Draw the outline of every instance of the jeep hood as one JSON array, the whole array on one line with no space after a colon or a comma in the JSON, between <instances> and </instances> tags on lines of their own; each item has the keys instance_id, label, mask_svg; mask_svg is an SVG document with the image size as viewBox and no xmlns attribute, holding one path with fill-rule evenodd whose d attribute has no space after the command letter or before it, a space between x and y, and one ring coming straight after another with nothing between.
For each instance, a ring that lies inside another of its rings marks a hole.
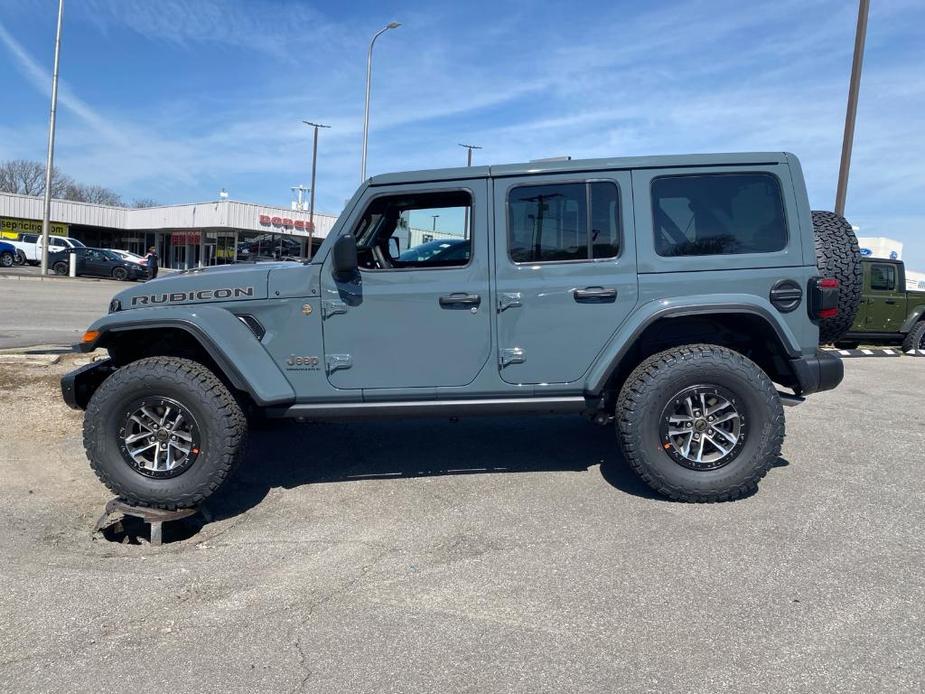
<instances>
[{"instance_id":1,"label":"jeep hood","mask_svg":"<svg viewBox=\"0 0 925 694\"><path fill-rule=\"evenodd\" d=\"M292 263L268 263L248 265L237 264L206 268L201 268L169 274L125 290L115 295L114 300L119 302L118 310L180 304L235 301L268 298L267 282L270 270Z\"/></svg>"}]
</instances>

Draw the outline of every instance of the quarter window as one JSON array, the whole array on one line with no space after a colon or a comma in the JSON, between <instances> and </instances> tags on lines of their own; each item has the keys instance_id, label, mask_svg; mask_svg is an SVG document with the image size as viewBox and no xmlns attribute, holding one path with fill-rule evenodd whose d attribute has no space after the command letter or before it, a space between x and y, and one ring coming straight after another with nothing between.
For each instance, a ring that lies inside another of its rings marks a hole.
<instances>
[{"instance_id":1,"label":"quarter window","mask_svg":"<svg viewBox=\"0 0 925 694\"><path fill-rule=\"evenodd\" d=\"M693 256L774 252L786 248L788 235L779 180L773 175L760 173L669 176L653 179L652 198L656 252L661 256Z\"/></svg>"},{"instance_id":2,"label":"quarter window","mask_svg":"<svg viewBox=\"0 0 925 694\"><path fill-rule=\"evenodd\" d=\"M893 291L896 286L896 273L894 265L882 264L871 264L871 290L878 290Z\"/></svg>"},{"instance_id":3,"label":"quarter window","mask_svg":"<svg viewBox=\"0 0 925 694\"><path fill-rule=\"evenodd\" d=\"M620 247L620 224L619 191L612 182L576 182L545 185L516 187L509 192L508 200L509 256L515 263L526 263L591 260L617 257Z\"/></svg>"}]
</instances>

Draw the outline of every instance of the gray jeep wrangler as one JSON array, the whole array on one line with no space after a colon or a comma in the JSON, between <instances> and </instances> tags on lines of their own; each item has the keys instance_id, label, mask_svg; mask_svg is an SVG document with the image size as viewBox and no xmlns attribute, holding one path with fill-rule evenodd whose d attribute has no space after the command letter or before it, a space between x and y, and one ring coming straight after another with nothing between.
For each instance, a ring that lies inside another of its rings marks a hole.
<instances>
[{"instance_id":1,"label":"gray jeep wrangler","mask_svg":"<svg viewBox=\"0 0 925 694\"><path fill-rule=\"evenodd\" d=\"M84 335L81 350L107 349L110 358L69 373L62 381L63 396L70 406L86 410L83 441L92 467L109 489L131 503L166 508L194 506L218 489L242 456L249 416L314 420L393 416L582 413L598 424L614 423L626 462L655 490L673 499L700 502L730 500L751 492L780 454L784 433L783 406L838 385L844 375L841 360L817 348L850 327L860 296L860 255L850 225L832 213L811 213L798 159L787 152L557 161L389 174L371 178L359 188L311 262L238 265L188 271L124 290Z\"/></svg>"}]
</instances>

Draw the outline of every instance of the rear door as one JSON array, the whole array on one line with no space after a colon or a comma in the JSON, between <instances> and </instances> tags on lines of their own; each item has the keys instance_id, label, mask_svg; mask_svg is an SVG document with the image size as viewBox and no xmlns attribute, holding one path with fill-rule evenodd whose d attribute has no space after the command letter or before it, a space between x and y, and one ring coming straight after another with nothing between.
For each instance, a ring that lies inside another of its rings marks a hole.
<instances>
[{"instance_id":1,"label":"rear door","mask_svg":"<svg viewBox=\"0 0 925 694\"><path fill-rule=\"evenodd\" d=\"M497 296L498 360L502 380L515 384L566 383L579 381L611 336L635 307L638 296L630 174L624 171L494 179L493 183Z\"/></svg>"},{"instance_id":2,"label":"rear door","mask_svg":"<svg viewBox=\"0 0 925 694\"><path fill-rule=\"evenodd\" d=\"M884 263L872 262L869 268L869 284L865 284L866 294L864 298L866 305L865 330L879 332L898 332L906 316L906 301L905 288L899 286L900 276L898 265L894 263Z\"/></svg>"}]
</instances>

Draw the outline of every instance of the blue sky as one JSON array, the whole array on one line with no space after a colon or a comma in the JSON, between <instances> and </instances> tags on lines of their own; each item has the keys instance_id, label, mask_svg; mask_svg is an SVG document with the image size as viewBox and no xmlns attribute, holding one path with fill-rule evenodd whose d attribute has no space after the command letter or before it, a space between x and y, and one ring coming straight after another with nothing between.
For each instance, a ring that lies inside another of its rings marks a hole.
<instances>
[{"instance_id":1,"label":"blue sky","mask_svg":"<svg viewBox=\"0 0 925 694\"><path fill-rule=\"evenodd\" d=\"M376 45L368 173L464 164L463 141L482 145L475 163L505 163L565 154L575 157L750 150L789 150L802 159L814 208L833 207L857 3L847 0L620 2L309 2L290 0L72 0L66 1L56 165L77 179L113 188L125 198L152 197L166 203L213 199L224 186L234 199L288 205L291 185L309 182L310 133L301 119L330 123L320 142L317 209L337 213L358 183L366 44L375 30L394 18L404 26L381 37ZM886 235L903 240L910 267L925 271L925 4L918 0L876 0L872 8L846 216L867 235ZM0 0L0 158L44 158L55 0Z\"/></svg>"}]
</instances>

